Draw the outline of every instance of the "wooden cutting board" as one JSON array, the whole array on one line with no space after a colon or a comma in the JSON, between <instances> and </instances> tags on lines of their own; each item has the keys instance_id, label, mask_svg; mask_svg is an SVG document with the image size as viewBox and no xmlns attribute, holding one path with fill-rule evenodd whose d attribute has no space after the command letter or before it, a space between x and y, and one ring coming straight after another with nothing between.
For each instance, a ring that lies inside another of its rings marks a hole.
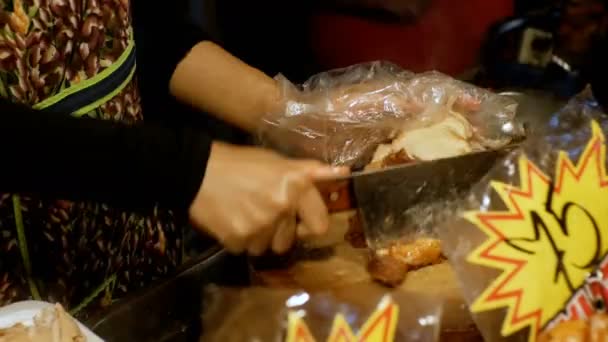
<instances>
[{"instance_id":1,"label":"wooden cutting board","mask_svg":"<svg viewBox=\"0 0 608 342\"><path fill-rule=\"evenodd\" d=\"M263 270L252 268L252 274L254 281L261 285L280 288L296 288L311 291L338 291L342 288L355 284L362 285L371 292L384 291L402 291L441 298L444 304L442 328L444 341L481 341L465 302L457 282L456 276L449 264L445 263L420 269L409 273L404 283L398 288L390 290L374 282L367 273L366 268L368 253L367 249L355 249L343 240L344 234L348 228L348 215L341 215L333 217L331 234L323 239L312 242L316 247L326 247L331 246L331 253L321 258L313 260L302 260L291 263L288 267L279 269Z\"/></svg>"}]
</instances>

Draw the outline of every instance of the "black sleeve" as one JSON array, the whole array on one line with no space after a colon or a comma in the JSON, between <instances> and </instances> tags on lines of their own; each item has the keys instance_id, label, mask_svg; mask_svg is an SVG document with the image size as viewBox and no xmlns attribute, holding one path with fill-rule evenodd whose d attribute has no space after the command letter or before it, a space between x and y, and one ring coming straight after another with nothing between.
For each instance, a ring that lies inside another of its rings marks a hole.
<instances>
[{"instance_id":1,"label":"black sleeve","mask_svg":"<svg viewBox=\"0 0 608 342\"><path fill-rule=\"evenodd\" d=\"M590 56L590 62L585 71L586 77L591 84L593 93L599 104L603 106L604 111L608 112L608 38L608 34L597 39L594 44Z\"/></svg>"},{"instance_id":2,"label":"black sleeve","mask_svg":"<svg viewBox=\"0 0 608 342\"><path fill-rule=\"evenodd\" d=\"M169 82L178 64L197 43L210 39L208 35L196 24L190 12L190 0L175 0L167 2L152 3L148 0L132 0L131 4L136 50L139 86L142 95L144 112L147 119L159 119L164 120L163 113L176 108L176 102L171 97L169 91Z\"/></svg>"},{"instance_id":3,"label":"black sleeve","mask_svg":"<svg viewBox=\"0 0 608 342\"><path fill-rule=\"evenodd\" d=\"M87 199L104 201L110 204L136 209L150 206L157 203L170 208L187 209L199 188L203 178L211 142L209 138L190 128L172 129L160 126L147 125L129 126L107 121L74 118L67 115L40 112L0 100L0 156L3 162L0 168L0 192L34 193L72 200Z\"/></svg>"},{"instance_id":4,"label":"black sleeve","mask_svg":"<svg viewBox=\"0 0 608 342\"><path fill-rule=\"evenodd\" d=\"M247 0L211 0L216 2L217 25L220 32L224 48L248 64L261 70L271 76L281 73L293 82L300 83L322 70L321 66L317 62L310 38L310 21L312 13L316 8L312 5L323 0L310 1L306 0L298 1L274 0L255 1Z\"/></svg>"}]
</instances>

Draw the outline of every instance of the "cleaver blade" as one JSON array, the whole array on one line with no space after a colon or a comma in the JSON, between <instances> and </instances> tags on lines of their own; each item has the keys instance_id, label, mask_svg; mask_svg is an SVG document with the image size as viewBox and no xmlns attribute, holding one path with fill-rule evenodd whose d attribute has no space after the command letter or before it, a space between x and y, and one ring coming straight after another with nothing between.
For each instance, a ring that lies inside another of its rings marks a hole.
<instances>
[{"instance_id":1,"label":"cleaver blade","mask_svg":"<svg viewBox=\"0 0 608 342\"><path fill-rule=\"evenodd\" d=\"M435 203L451 198L450 196L467 191L484 177L497 162L516 147L510 146L502 149L477 152L455 157L395 166L373 171L355 172L348 176L340 178L320 181L316 184L331 214L358 209L360 214L361 222L368 245L373 248L382 246L386 242L405 237L417 229L412 217L416 216L416 222L424 218L419 215L431 215L423 210Z\"/></svg>"}]
</instances>

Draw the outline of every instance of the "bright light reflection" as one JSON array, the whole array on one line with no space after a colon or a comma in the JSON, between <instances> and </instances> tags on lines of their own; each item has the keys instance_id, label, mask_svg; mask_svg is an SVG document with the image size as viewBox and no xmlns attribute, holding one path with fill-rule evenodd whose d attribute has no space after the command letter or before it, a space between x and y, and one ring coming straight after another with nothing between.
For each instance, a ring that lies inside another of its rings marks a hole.
<instances>
[{"instance_id":1,"label":"bright light reflection","mask_svg":"<svg viewBox=\"0 0 608 342\"><path fill-rule=\"evenodd\" d=\"M423 326L431 326L437 324L437 318L434 316L425 316L427 317L423 317L418 320L420 325Z\"/></svg>"},{"instance_id":2,"label":"bright light reflection","mask_svg":"<svg viewBox=\"0 0 608 342\"><path fill-rule=\"evenodd\" d=\"M297 307L301 306L308 302L310 298L309 294L305 293L301 293L290 297L286 302L286 306L290 308Z\"/></svg>"}]
</instances>

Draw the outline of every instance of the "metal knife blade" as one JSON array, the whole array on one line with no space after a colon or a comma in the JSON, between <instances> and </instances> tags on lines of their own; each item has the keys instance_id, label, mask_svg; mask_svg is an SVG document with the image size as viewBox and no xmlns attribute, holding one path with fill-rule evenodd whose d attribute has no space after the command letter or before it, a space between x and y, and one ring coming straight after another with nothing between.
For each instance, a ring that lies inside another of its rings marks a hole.
<instances>
[{"instance_id":1,"label":"metal knife blade","mask_svg":"<svg viewBox=\"0 0 608 342\"><path fill-rule=\"evenodd\" d=\"M365 172L356 172L346 177L318 182L317 187L321 193L330 213L334 213L358 209L361 215L364 232L369 246L380 246L386 241L402 237L413 229L412 215L425 215L424 211L415 211L427 204L436 203L455 193L467 190L481 179L499 159L515 148L510 146L502 149L472 153L456 157L391 167L380 170Z\"/></svg>"}]
</instances>

